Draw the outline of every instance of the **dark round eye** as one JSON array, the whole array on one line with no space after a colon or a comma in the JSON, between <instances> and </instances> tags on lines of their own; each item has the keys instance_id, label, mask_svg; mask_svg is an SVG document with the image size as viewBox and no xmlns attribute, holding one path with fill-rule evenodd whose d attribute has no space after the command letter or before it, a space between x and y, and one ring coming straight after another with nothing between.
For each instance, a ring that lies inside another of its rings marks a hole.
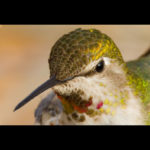
<instances>
[{"instance_id":1,"label":"dark round eye","mask_svg":"<svg viewBox=\"0 0 150 150\"><path fill-rule=\"evenodd\" d=\"M99 72L103 71L104 67L104 61L102 61L104 60L100 61L96 67L96 71Z\"/></svg>"}]
</instances>

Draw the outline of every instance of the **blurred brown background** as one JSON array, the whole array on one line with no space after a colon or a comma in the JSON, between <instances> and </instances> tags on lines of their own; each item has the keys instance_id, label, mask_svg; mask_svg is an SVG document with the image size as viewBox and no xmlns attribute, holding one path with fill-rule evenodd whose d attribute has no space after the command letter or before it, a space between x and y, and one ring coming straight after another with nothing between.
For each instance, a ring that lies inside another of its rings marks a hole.
<instances>
[{"instance_id":1,"label":"blurred brown background","mask_svg":"<svg viewBox=\"0 0 150 150\"><path fill-rule=\"evenodd\" d=\"M48 59L52 45L54 44L59 37L68 32L77 28L96 28L109 35L115 42L120 49L126 61L130 60L135 59L139 56L150 47L150 25L6 25L0 25L0 125L32 125L34 122L34 111L40 101L49 91L47 91L36 98L14 114L13 110L17 103L21 101L24 98L33 90L43 82L49 78Z\"/></svg>"}]
</instances>

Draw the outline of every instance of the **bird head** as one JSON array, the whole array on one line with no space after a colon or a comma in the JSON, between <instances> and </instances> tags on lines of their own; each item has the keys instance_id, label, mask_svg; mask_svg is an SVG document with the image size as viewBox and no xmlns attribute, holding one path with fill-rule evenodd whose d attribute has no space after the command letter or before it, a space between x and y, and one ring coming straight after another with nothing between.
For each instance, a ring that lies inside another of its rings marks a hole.
<instances>
[{"instance_id":1,"label":"bird head","mask_svg":"<svg viewBox=\"0 0 150 150\"><path fill-rule=\"evenodd\" d=\"M36 96L48 89L51 88L55 91L58 96L65 99L69 99L70 101L74 101L74 103L79 104L88 105L89 100L94 98L98 100L99 96L103 92L102 96L106 91L107 94L107 89L103 87L110 87L109 89L113 88L113 86L120 88L122 84L123 80L123 76L122 75L123 71L122 67L124 63L122 56L119 50L115 44L110 37L102 33L98 30L94 29L82 30L84 29L77 29L68 34L64 35L56 42L52 48L48 62L49 62L50 74L50 79L43 84L34 91L26 98L22 102L18 104L15 110L17 110ZM116 81L119 80L119 83Z\"/></svg>"}]
</instances>

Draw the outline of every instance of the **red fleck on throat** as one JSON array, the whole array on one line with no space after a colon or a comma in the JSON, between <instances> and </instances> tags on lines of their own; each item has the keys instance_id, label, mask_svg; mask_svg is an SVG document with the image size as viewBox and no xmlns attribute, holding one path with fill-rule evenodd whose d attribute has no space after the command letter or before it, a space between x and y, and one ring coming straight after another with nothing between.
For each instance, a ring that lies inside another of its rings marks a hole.
<instances>
[{"instance_id":1,"label":"red fleck on throat","mask_svg":"<svg viewBox=\"0 0 150 150\"><path fill-rule=\"evenodd\" d=\"M80 113L84 113L88 111L88 107L92 105L93 101L92 103L92 98L88 99L90 100L85 104L85 107L81 107L74 104L73 105L74 109Z\"/></svg>"},{"instance_id":2,"label":"red fleck on throat","mask_svg":"<svg viewBox=\"0 0 150 150\"><path fill-rule=\"evenodd\" d=\"M98 103L96 108L99 109L103 106L103 102L102 101Z\"/></svg>"},{"instance_id":3,"label":"red fleck on throat","mask_svg":"<svg viewBox=\"0 0 150 150\"><path fill-rule=\"evenodd\" d=\"M59 98L62 103L63 104L64 104L68 103L70 106L71 107L75 110L80 113L84 113L88 111L88 107L92 105L93 104L92 97L91 97L85 105L84 107L79 106L72 102L73 101L69 102L62 97L58 94L56 92L57 97Z\"/></svg>"}]
</instances>

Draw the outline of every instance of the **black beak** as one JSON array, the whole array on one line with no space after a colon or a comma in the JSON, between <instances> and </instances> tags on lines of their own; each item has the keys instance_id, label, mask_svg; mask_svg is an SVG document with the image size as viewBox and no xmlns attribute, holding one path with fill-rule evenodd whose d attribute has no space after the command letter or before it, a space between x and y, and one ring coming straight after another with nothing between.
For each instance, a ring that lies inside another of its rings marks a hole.
<instances>
[{"instance_id":1,"label":"black beak","mask_svg":"<svg viewBox=\"0 0 150 150\"><path fill-rule=\"evenodd\" d=\"M53 77L47 81L40 86L35 90L28 96L23 100L15 107L14 111L18 110L20 108L30 101L35 97L48 89L54 87L54 86L59 84L63 82L61 81L59 81L54 78L56 77Z\"/></svg>"}]
</instances>

